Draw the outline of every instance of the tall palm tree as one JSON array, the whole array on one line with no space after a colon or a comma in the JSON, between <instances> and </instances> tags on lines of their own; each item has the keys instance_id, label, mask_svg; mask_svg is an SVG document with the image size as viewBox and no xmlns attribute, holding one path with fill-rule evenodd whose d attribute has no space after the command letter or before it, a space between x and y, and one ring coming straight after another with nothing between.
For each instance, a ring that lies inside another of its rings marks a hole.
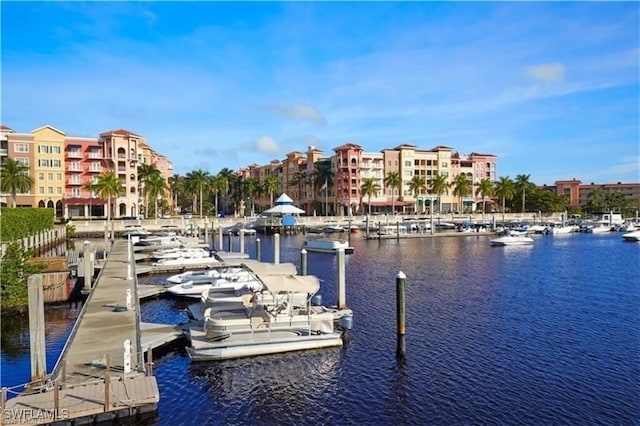
<instances>
[{"instance_id":1,"label":"tall palm tree","mask_svg":"<svg viewBox=\"0 0 640 426\"><path fill-rule=\"evenodd\" d=\"M218 186L219 184L218 191L223 195L224 203L224 209L228 211L229 201L229 195L234 182L237 180L237 176L235 174L231 169L227 168L223 168L217 175L219 177Z\"/></svg>"},{"instance_id":2,"label":"tall palm tree","mask_svg":"<svg viewBox=\"0 0 640 426\"><path fill-rule=\"evenodd\" d=\"M260 188L260 183L258 179L254 177L249 177L243 181L243 192L244 196L248 197L250 202L250 214L253 215L254 213L254 199L259 192Z\"/></svg>"},{"instance_id":3,"label":"tall palm tree","mask_svg":"<svg viewBox=\"0 0 640 426\"><path fill-rule=\"evenodd\" d=\"M459 212L462 213L464 208L463 207L463 198L471 193L473 184L472 182L465 174L461 173L455 177L453 184L453 195L459 197L460 204L459 207Z\"/></svg>"},{"instance_id":4,"label":"tall palm tree","mask_svg":"<svg viewBox=\"0 0 640 426\"><path fill-rule=\"evenodd\" d=\"M409 187L414 196L416 205L415 208L417 214L417 198L421 191L426 191L427 187L426 186L426 181L424 177L419 175L414 175L409 183Z\"/></svg>"},{"instance_id":5,"label":"tall palm tree","mask_svg":"<svg viewBox=\"0 0 640 426\"><path fill-rule=\"evenodd\" d=\"M503 224L505 220L506 200L511 200L514 196L516 192L515 186L513 181L507 176L505 177L500 177L498 181L496 182L494 191L495 195L496 195L502 199L502 208Z\"/></svg>"},{"instance_id":6,"label":"tall palm tree","mask_svg":"<svg viewBox=\"0 0 640 426\"><path fill-rule=\"evenodd\" d=\"M315 191L316 188L324 189L325 197L324 210L325 210L324 214L328 216L327 196L329 189L333 187L333 179L334 173L331 168L331 164L330 161L322 160L316 161L313 179L314 194L318 192Z\"/></svg>"},{"instance_id":7,"label":"tall palm tree","mask_svg":"<svg viewBox=\"0 0 640 426\"><path fill-rule=\"evenodd\" d=\"M106 211L107 219L107 223L111 222L111 238L114 239L114 224L111 215L112 205L112 199L122 195L126 191L124 186L116 174L112 171L108 171L99 174L95 181L84 186L86 189L95 193L103 200L107 201Z\"/></svg>"},{"instance_id":8,"label":"tall palm tree","mask_svg":"<svg viewBox=\"0 0 640 426\"><path fill-rule=\"evenodd\" d=\"M366 178L362 180L361 188L361 192L362 196L368 196L368 215L371 215L371 195L377 195L380 189L380 185L372 178Z\"/></svg>"},{"instance_id":9,"label":"tall palm tree","mask_svg":"<svg viewBox=\"0 0 640 426\"><path fill-rule=\"evenodd\" d=\"M483 221L484 223L485 207L485 203L486 197L491 197L494 193L494 185L488 178L484 178L480 180L480 181L476 190L476 196L482 196L482 213Z\"/></svg>"},{"instance_id":10,"label":"tall palm tree","mask_svg":"<svg viewBox=\"0 0 640 426\"><path fill-rule=\"evenodd\" d=\"M441 204L442 206L441 200L442 194L447 192L451 185L448 181L447 176L437 173L433 178L430 185L430 193L438 195L438 205L439 207L438 212L441 213Z\"/></svg>"},{"instance_id":11,"label":"tall palm tree","mask_svg":"<svg viewBox=\"0 0 640 426\"><path fill-rule=\"evenodd\" d=\"M524 214L525 208L525 204L526 190L533 185L529 180L531 175L519 174L521 175L517 175L514 183L516 190L521 194L522 200L521 198L522 203L521 210Z\"/></svg>"},{"instance_id":12,"label":"tall palm tree","mask_svg":"<svg viewBox=\"0 0 640 426\"><path fill-rule=\"evenodd\" d=\"M385 178L384 178L383 182L385 186L391 188L392 200L392 214L395 215L395 188L400 188L402 184L402 180L398 172L389 172Z\"/></svg>"},{"instance_id":13,"label":"tall palm tree","mask_svg":"<svg viewBox=\"0 0 640 426\"><path fill-rule=\"evenodd\" d=\"M6 158L1 167L0 173L1 180L0 182L2 191L10 193L13 200L12 207L16 208L16 197L18 193L25 193L29 191L34 184L34 180L28 175L29 167L22 164L11 158Z\"/></svg>"},{"instance_id":14,"label":"tall palm tree","mask_svg":"<svg viewBox=\"0 0 640 426\"><path fill-rule=\"evenodd\" d=\"M142 163L137 167L139 186L139 192L144 194L144 200L145 214L148 218L148 191L145 190L145 187L148 181L153 177L157 176L161 176L161 172L153 165L146 164Z\"/></svg>"},{"instance_id":15,"label":"tall palm tree","mask_svg":"<svg viewBox=\"0 0 640 426\"><path fill-rule=\"evenodd\" d=\"M178 204L178 194L184 191L184 179L180 175L174 174L173 176L169 177L168 181L173 200L173 205L174 211Z\"/></svg>"},{"instance_id":16,"label":"tall palm tree","mask_svg":"<svg viewBox=\"0 0 640 426\"><path fill-rule=\"evenodd\" d=\"M198 197L199 203L199 212L200 218L202 218L203 212L203 193L208 183L208 179L209 173L200 169L187 173L186 179L187 181L187 186L196 192L200 196Z\"/></svg>"},{"instance_id":17,"label":"tall palm tree","mask_svg":"<svg viewBox=\"0 0 640 426\"><path fill-rule=\"evenodd\" d=\"M166 182L160 173L156 174L152 174L147 177L144 186L145 196L149 196L150 198L154 200L154 216L157 220L158 216L158 198L162 197L166 194L167 186Z\"/></svg>"},{"instance_id":18,"label":"tall palm tree","mask_svg":"<svg viewBox=\"0 0 640 426\"><path fill-rule=\"evenodd\" d=\"M273 207L273 194L277 191L279 186L279 182L277 178L276 177L271 175L266 177L263 182L263 188L270 196L270 207Z\"/></svg>"}]
</instances>

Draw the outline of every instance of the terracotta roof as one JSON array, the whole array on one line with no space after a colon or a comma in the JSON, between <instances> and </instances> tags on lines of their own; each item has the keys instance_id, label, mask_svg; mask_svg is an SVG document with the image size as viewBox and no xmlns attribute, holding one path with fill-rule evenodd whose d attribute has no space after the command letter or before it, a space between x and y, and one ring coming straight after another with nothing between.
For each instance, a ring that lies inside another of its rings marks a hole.
<instances>
[{"instance_id":1,"label":"terracotta roof","mask_svg":"<svg viewBox=\"0 0 640 426\"><path fill-rule=\"evenodd\" d=\"M4 125L0 125L0 130L7 131L9 131L13 132L14 130L9 127Z\"/></svg>"},{"instance_id":2,"label":"terracotta roof","mask_svg":"<svg viewBox=\"0 0 640 426\"><path fill-rule=\"evenodd\" d=\"M358 149L362 150L363 149L362 146L352 143L347 143L334 148L333 149L334 151L348 149Z\"/></svg>"},{"instance_id":3,"label":"terracotta roof","mask_svg":"<svg viewBox=\"0 0 640 426\"><path fill-rule=\"evenodd\" d=\"M100 136L107 135L115 134L129 136L134 136L141 137L141 136L133 132L123 129L115 129L117 130L112 130L106 131L100 134Z\"/></svg>"}]
</instances>

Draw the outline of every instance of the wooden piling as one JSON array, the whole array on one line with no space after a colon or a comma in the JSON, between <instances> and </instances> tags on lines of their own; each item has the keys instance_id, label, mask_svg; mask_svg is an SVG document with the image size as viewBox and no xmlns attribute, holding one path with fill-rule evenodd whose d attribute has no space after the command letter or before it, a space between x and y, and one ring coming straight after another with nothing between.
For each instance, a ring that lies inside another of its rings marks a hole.
<instances>
[{"instance_id":1,"label":"wooden piling","mask_svg":"<svg viewBox=\"0 0 640 426\"><path fill-rule=\"evenodd\" d=\"M54 382L54 390L53 394L54 402L54 419L58 417L58 413L60 412L59 405L59 389L58 382Z\"/></svg>"},{"instance_id":2,"label":"wooden piling","mask_svg":"<svg viewBox=\"0 0 640 426\"><path fill-rule=\"evenodd\" d=\"M239 236L240 242L239 240L240 248L240 253L244 253L245 252L244 247L244 241L245 231L244 229L240 229L239 232Z\"/></svg>"},{"instance_id":3,"label":"wooden piling","mask_svg":"<svg viewBox=\"0 0 640 426\"><path fill-rule=\"evenodd\" d=\"M404 358L406 351L406 346L405 335L406 331L405 316L405 292L406 276L401 270L396 277L396 289L397 337L396 358Z\"/></svg>"},{"instance_id":4,"label":"wooden piling","mask_svg":"<svg viewBox=\"0 0 640 426\"><path fill-rule=\"evenodd\" d=\"M274 264L279 264L280 262L280 237L279 233L275 233L274 236Z\"/></svg>"},{"instance_id":5,"label":"wooden piling","mask_svg":"<svg viewBox=\"0 0 640 426\"><path fill-rule=\"evenodd\" d=\"M28 288L29 329L30 339L31 373L31 382L42 380L46 377L46 358L45 335L44 312L44 301L43 278L42 274L30 275L27 280Z\"/></svg>"},{"instance_id":6,"label":"wooden piling","mask_svg":"<svg viewBox=\"0 0 640 426\"><path fill-rule=\"evenodd\" d=\"M110 355L107 353L105 356L105 364L104 387L104 412L108 412L110 409Z\"/></svg>"},{"instance_id":7,"label":"wooden piling","mask_svg":"<svg viewBox=\"0 0 640 426\"><path fill-rule=\"evenodd\" d=\"M145 372L146 376L153 376L153 359L152 348L150 345L147 351L147 358Z\"/></svg>"},{"instance_id":8,"label":"wooden piling","mask_svg":"<svg viewBox=\"0 0 640 426\"><path fill-rule=\"evenodd\" d=\"M257 238L256 241L256 260L259 262L261 262L261 242L260 238Z\"/></svg>"},{"instance_id":9,"label":"wooden piling","mask_svg":"<svg viewBox=\"0 0 640 426\"><path fill-rule=\"evenodd\" d=\"M301 251L301 274L302 276L306 276L307 274L307 259L308 255L306 250L303 248Z\"/></svg>"},{"instance_id":10,"label":"wooden piling","mask_svg":"<svg viewBox=\"0 0 640 426\"><path fill-rule=\"evenodd\" d=\"M90 267L92 267L90 257L90 241L84 241L83 246L83 260L82 264L84 275L84 291L91 291L91 283L93 275L93 269L90 270Z\"/></svg>"},{"instance_id":11,"label":"wooden piling","mask_svg":"<svg viewBox=\"0 0 640 426\"><path fill-rule=\"evenodd\" d=\"M400 224L398 220L396 223L396 239L399 240L400 238Z\"/></svg>"},{"instance_id":12,"label":"wooden piling","mask_svg":"<svg viewBox=\"0 0 640 426\"><path fill-rule=\"evenodd\" d=\"M0 418L0 424L4 424L4 419L5 415L4 414L6 409L7 393L7 387L2 387L0 398L1 413Z\"/></svg>"},{"instance_id":13,"label":"wooden piling","mask_svg":"<svg viewBox=\"0 0 640 426\"><path fill-rule=\"evenodd\" d=\"M336 305L338 309L344 309L346 306L346 285L345 281L346 273L346 269L345 252L344 248L339 248L336 254L337 258L336 279L336 283L337 287L336 289L337 301Z\"/></svg>"}]
</instances>

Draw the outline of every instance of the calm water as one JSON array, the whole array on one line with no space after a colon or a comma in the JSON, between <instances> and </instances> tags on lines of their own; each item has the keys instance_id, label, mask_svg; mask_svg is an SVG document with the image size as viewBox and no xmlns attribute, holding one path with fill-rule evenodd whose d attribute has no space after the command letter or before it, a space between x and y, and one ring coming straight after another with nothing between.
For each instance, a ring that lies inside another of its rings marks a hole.
<instances>
[{"instance_id":1,"label":"calm water","mask_svg":"<svg viewBox=\"0 0 640 426\"><path fill-rule=\"evenodd\" d=\"M299 424L303 422L326 424L559 424L640 424L640 244L623 242L620 234L596 235L539 236L530 247L490 247L487 237L365 241L354 235L355 254L347 256L347 304L354 310L354 331L344 348L260 357L226 362L191 363L182 349L157 359L155 369L161 393L158 424ZM9 332L2 323L2 386L25 382L29 375L28 330L15 323ZM403 363L395 358L395 275L401 270L407 275L407 356ZM143 321L174 323L186 321L184 300L162 298L142 303ZM50 369L77 312L56 307L47 314ZM321 277L324 303L335 303L335 261L332 255L309 253L309 273ZM304 237L281 237L281 260L299 264L299 249ZM270 237L261 235L263 260L273 260ZM254 257L255 238L247 238L246 249ZM142 283L162 281L162 276L140 278Z\"/></svg>"}]
</instances>

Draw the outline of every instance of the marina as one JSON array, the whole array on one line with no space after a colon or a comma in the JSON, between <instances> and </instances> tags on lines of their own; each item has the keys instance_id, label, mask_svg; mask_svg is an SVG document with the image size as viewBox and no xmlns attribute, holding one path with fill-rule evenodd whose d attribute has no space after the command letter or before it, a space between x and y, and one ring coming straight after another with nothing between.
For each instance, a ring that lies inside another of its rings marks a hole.
<instances>
[{"instance_id":1,"label":"marina","mask_svg":"<svg viewBox=\"0 0 640 426\"><path fill-rule=\"evenodd\" d=\"M323 423L380 422L387 424L446 424L496 420L503 424L578 423L634 423L640 404L638 379L631 371L638 368L640 334L635 317L640 300L636 289L640 266L626 260L639 257L640 245L625 242L620 233L597 234L577 233L565 235L535 235L535 244L499 250L490 247L488 235L473 235L462 238L391 239L377 241L351 237L355 251L346 261L347 295L356 320L349 340L339 347L222 361L191 362L185 347L176 348L153 360L160 396L156 424L206 424L216 417L232 423L266 422L278 411L279 424L296 424L303 415L306 421ZM159 295L141 301L141 322L187 325L189 319L185 312L192 301ZM407 361L396 360L394 317L394 276L399 269L407 274ZM336 300L335 278L337 263L335 256L316 256L308 265L308 273L320 278L320 293L325 301ZM8 345L3 345L2 386L23 383L28 377L29 367L18 367L22 359L7 355ZM299 264L303 235L281 237L280 261ZM161 286L170 276L156 273L138 276L140 286ZM261 235L263 261L273 261L272 236ZM361 388L361 395L338 404L326 404L327 400L340 401L343 390ZM66 334L47 334L47 346L55 349ZM245 247L248 257L256 258L256 244L249 238ZM66 328L68 317L60 317L50 327ZM3 327L3 341L18 344ZM180 411L174 408L177 399L182 401ZM605 265L598 268L585 268L590 264ZM240 250L236 239L232 250Z\"/></svg>"}]
</instances>

